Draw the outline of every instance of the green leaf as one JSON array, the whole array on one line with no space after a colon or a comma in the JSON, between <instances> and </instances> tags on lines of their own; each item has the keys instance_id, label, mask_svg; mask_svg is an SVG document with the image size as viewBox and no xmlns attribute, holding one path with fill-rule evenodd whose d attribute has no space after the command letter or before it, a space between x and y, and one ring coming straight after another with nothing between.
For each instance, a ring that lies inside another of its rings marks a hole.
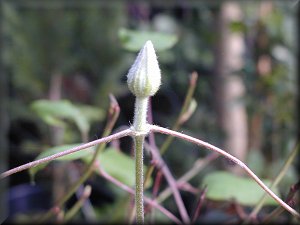
<instances>
[{"instance_id":1,"label":"green leaf","mask_svg":"<svg viewBox=\"0 0 300 225\"><path fill-rule=\"evenodd\" d=\"M209 174L205 176L202 184L207 186L207 193L206 197L209 199L219 201L229 201L234 199L240 204L248 206L252 206L256 205L265 192L255 181L249 178L240 177L227 172L222 172L214 172ZM272 198L268 196L264 204L265 205L278 205L278 203ZM267 179L262 181L268 186L270 183ZM279 196L279 192L277 189L273 189L274 193Z\"/></svg>"},{"instance_id":2,"label":"green leaf","mask_svg":"<svg viewBox=\"0 0 300 225\"><path fill-rule=\"evenodd\" d=\"M87 105L83 105L79 104L81 105L75 105L86 118L89 122L97 121L102 120L104 119L105 115L104 109L103 111L102 109L92 106Z\"/></svg>"},{"instance_id":3,"label":"green leaf","mask_svg":"<svg viewBox=\"0 0 300 225\"><path fill-rule=\"evenodd\" d=\"M248 167L253 168L252 171L258 176L260 176L264 174L265 172L265 162L264 157L261 151L260 151L256 149L251 149L248 154L246 160Z\"/></svg>"},{"instance_id":4,"label":"green leaf","mask_svg":"<svg viewBox=\"0 0 300 225\"><path fill-rule=\"evenodd\" d=\"M101 223L110 224L118 224L122 221L126 221L127 220L127 216L124 212L124 208L125 209L131 206L131 200L125 192L118 189L121 191L122 195L117 195L119 196L115 197L115 201L112 202L108 204L101 205L101 207L94 207L98 222L99 221L101 221ZM117 188L116 186L112 186L112 187Z\"/></svg>"},{"instance_id":5,"label":"green leaf","mask_svg":"<svg viewBox=\"0 0 300 225\"><path fill-rule=\"evenodd\" d=\"M151 40L153 44L156 51L161 51L166 50L171 48L177 43L178 39L176 35L159 32L145 31L138 31L123 28L119 30L119 38L121 41L122 47L130 51L136 52L140 50L148 40Z\"/></svg>"},{"instance_id":6,"label":"green leaf","mask_svg":"<svg viewBox=\"0 0 300 225\"><path fill-rule=\"evenodd\" d=\"M65 161L70 161L90 156L94 152L95 148L95 146L88 148L62 157L56 159L54 160ZM72 144L70 145L66 145L58 146L51 148L48 149L39 154L35 160L41 159L55 154L61 152L75 147L80 145L82 144ZM31 177L31 180L34 180L34 177L36 173L46 167L50 162L46 163L44 163L37 166L29 169L29 173Z\"/></svg>"},{"instance_id":7,"label":"green leaf","mask_svg":"<svg viewBox=\"0 0 300 225\"><path fill-rule=\"evenodd\" d=\"M82 133L86 133L90 130L90 125L87 118L85 116L81 111L82 109L81 110L67 100L49 101L51 100L36 100L38 101L34 101L31 105L31 109L46 123L50 125L59 126L65 126L68 124L64 121L66 120L70 120L74 122Z\"/></svg>"},{"instance_id":8,"label":"green leaf","mask_svg":"<svg viewBox=\"0 0 300 225\"><path fill-rule=\"evenodd\" d=\"M99 155L99 158L100 164L105 171L110 175L121 182L129 186L134 186L135 184L135 160L122 152L112 148L109 148ZM144 171L146 171L146 167L144 167ZM147 186L149 186L151 182L148 183Z\"/></svg>"},{"instance_id":9,"label":"green leaf","mask_svg":"<svg viewBox=\"0 0 300 225\"><path fill-rule=\"evenodd\" d=\"M233 21L235 22L231 22L229 25L230 30L233 32L238 33L242 33L243 31L243 33L247 31L247 27L243 22L237 21Z\"/></svg>"}]
</instances>

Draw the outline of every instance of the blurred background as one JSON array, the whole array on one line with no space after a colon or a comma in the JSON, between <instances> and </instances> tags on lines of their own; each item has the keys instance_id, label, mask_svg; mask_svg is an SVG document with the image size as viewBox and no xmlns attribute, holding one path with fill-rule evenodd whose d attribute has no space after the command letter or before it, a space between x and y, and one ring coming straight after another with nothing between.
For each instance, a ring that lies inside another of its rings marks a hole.
<instances>
[{"instance_id":1,"label":"blurred background","mask_svg":"<svg viewBox=\"0 0 300 225\"><path fill-rule=\"evenodd\" d=\"M85 142L101 137L109 104L109 94L113 94L120 105L120 116L115 126L115 130L132 122L134 98L127 88L126 75L135 58L138 51L149 38L153 41L162 73L162 87L151 100L153 120L155 124L170 128L175 122L182 107L189 85L189 79L192 72L199 73L194 96L194 110L188 121L183 124L179 130L224 149L248 164L259 177L267 179L274 178L295 146L299 137L297 105L298 100L298 24L295 19L299 11L299 1L172 1L151 3L118 1L1 1L1 123L1 171L32 161L42 152L54 146ZM65 179L70 171L70 162L53 162L37 173L33 182L27 170L12 176L1 183L2 218L18 218L49 209L55 200L65 193L69 184ZM99 221L109 221L107 211L122 215L125 211L119 200L125 197L99 176L89 181L93 189L90 200ZM178 178L188 171L196 160L208 155L209 151L175 139L164 157L174 177ZM191 180L192 185L198 188L205 174L218 169L226 170L241 175L242 171L225 160L217 159ZM279 192L285 197L291 185L297 182L298 178L296 161L289 169L279 186ZM132 152L130 137L113 144L129 156ZM195 205L191 194L182 193L188 210L193 211ZM158 147L165 140L164 136L154 135ZM165 202L165 207L172 211L172 200ZM83 219L87 217L83 212L76 218ZM73 204L77 199L73 196L68 204ZM82 165L77 161L77 170Z\"/></svg>"}]
</instances>

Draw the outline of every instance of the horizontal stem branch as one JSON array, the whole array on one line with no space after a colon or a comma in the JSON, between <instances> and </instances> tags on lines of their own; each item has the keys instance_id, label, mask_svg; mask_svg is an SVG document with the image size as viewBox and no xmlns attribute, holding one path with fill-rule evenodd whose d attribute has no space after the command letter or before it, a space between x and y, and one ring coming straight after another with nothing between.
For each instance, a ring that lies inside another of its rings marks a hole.
<instances>
[{"instance_id":1,"label":"horizontal stem branch","mask_svg":"<svg viewBox=\"0 0 300 225\"><path fill-rule=\"evenodd\" d=\"M78 151L94 146L101 143L106 143L111 141L117 139L127 136L131 136L135 132L130 129L125 130L117 133L103 138L98 139L94 141L84 144L75 147L55 154L38 160L33 161L15 168L7 171L3 173L0 175L0 179L2 179L13 174L36 166L40 164L48 162L60 157L77 152Z\"/></svg>"},{"instance_id":2,"label":"horizontal stem branch","mask_svg":"<svg viewBox=\"0 0 300 225\"><path fill-rule=\"evenodd\" d=\"M150 125L150 131L170 135L187 141L206 148L218 153L229 159L234 162L242 168L251 177L276 201L284 208L294 216L299 219L300 219L300 214L281 199L270 189L255 175L250 168L240 160L223 150L208 143L192 137L178 132L154 125Z\"/></svg>"},{"instance_id":3,"label":"horizontal stem branch","mask_svg":"<svg viewBox=\"0 0 300 225\"><path fill-rule=\"evenodd\" d=\"M231 155L225 151L208 143L184 134L154 125L149 125L150 131L174 136L175 137L180 138L187 141L206 148L218 153L231 160L237 164L251 177L275 200L284 208L294 216L298 219L300 219L300 214L295 210L287 204L268 188L242 161ZM106 143L111 141L117 139L127 136L135 136L136 132L130 129L127 129L112 135L78 146L64 151L29 163L20 166L5 172L0 175L0 179L2 179L13 174L30 168L38 165L44 163L48 162L60 157L82 150L101 143Z\"/></svg>"}]
</instances>

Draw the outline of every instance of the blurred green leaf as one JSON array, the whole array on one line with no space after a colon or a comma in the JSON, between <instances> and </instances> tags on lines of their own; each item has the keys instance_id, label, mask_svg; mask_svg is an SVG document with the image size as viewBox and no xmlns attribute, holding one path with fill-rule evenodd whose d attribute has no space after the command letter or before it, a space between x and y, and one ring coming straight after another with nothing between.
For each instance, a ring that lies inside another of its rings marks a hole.
<instances>
[{"instance_id":1,"label":"blurred green leaf","mask_svg":"<svg viewBox=\"0 0 300 225\"><path fill-rule=\"evenodd\" d=\"M100 164L105 171L113 177L123 183L129 186L134 186L135 182L135 160L122 152L112 148L109 148L99 155ZM144 167L144 171L146 171L146 167ZM148 186L152 182L149 182Z\"/></svg>"},{"instance_id":2,"label":"blurred green leaf","mask_svg":"<svg viewBox=\"0 0 300 225\"><path fill-rule=\"evenodd\" d=\"M102 120L104 119L105 115L105 111L97 107L86 105L75 105L89 122L97 121Z\"/></svg>"},{"instance_id":3,"label":"blurred green leaf","mask_svg":"<svg viewBox=\"0 0 300 225\"><path fill-rule=\"evenodd\" d=\"M211 200L224 201L236 200L240 204L248 206L252 206L256 205L264 193L264 190L253 180L249 178L240 177L227 172L214 172L209 174L205 176L202 184L207 186L207 193L206 197ZM268 196L264 204L265 205L279 205L275 200ZM273 189L274 193L279 196L279 193L277 189ZM266 180L262 180L267 186L270 182Z\"/></svg>"},{"instance_id":4,"label":"blurred green leaf","mask_svg":"<svg viewBox=\"0 0 300 225\"><path fill-rule=\"evenodd\" d=\"M121 41L122 46L127 50L136 52L140 50L148 40L151 40L153 44L156 51L161 51L166 50L171 48L177 43L178 39L176 35L158 32L146 31L137 31L123 28L119 30L119 38Z\"/></svg>"},{"instance_id":5,"label":"blurred green leaf","mask_svg":"<svg viewBox=\"0 0 300 225\"><path fill-rule=\"evenodd\" d=\"M250 169L251 167L251 169L256 175L260 176L265 175L266 170L265 166L265 162L264 157L261 151L260 151L256 149L252 149L250 150L247 156L247 164Z\"/></svg>"},{"instance_id":6,"label":"blurred green leaf","mask_svg":"<svg viewBox=\"0 0 300 225\"><path fill-rule=\"evenodd\" d=\"M50 125L59 126L66 126L66 122L63 120L70 120L76 124L79 130L83 133L87 133L90 129L90 125L86 116L82 113L80 109L67 100L49 101L51 100L35 100L31 105L31 109L46 123Z\"/></svg>"},{"instance_id":7,"label":"blurred green leaf","mask_svg":"<svg viewBox=\"0 0 300 225\"><path fill-rule=\"evenodd\" d=\"M247 31L247 27L246 26L243 22L238 21L234 21L230 23L229 26L230 30L233 32L238 33L242 33Z\"/></svg>"},{"instance_id":8,"label":"blurred green leaf","mask_svg":"<svg viewBox=\"0 0 300 225\"><path fill-rule=\"evenodd\" d=\"M128 219L126 214L124 213L124 209L131 207L131 198L128 197L128 194L123 191L122 190L122 195L116 195L118 196L114 201L109 204L101 205L101 207L94 207L95 212L97 217L97 221L101 221L101 223L110 224L119 224L127 220ZM115 186L111 186L116 188L118 188Z\"/></svg>"}]
</instances>

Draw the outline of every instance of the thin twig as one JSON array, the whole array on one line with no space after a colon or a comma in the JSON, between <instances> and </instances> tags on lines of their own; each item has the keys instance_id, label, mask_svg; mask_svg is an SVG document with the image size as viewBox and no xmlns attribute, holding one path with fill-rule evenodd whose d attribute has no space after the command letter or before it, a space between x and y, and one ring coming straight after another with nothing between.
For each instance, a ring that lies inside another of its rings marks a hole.
<instances>
[{"instance_id":1,"label":"thin twig","mask_svg":"<svg viewBox=\"0 0 300 225\"><path fill-rule=\"evenodd\" d=\"M186 114L190 104L191 104L192 98L194 94L197 82L198 76L197 72L195 71L190 75L189 85L184 101L184 102L178 117L175 122L175 123L172 128L172 130L178 130L183 123L188 120L189 116L191 116L191 113ZM160 152L162 156L166 151L172 142L173 141L173 137L172 136L168 136L160 148ZM145 176L144 185L147 183L151 176L154 170L154 165L152 165L148 167L148 168ZM152 119L152 112L148 113L148 117L150 125L151 124L153 124ZM151 145L154 138L154 134L152 132L149 136L149 141Z\"/></svg>"},{"instance_id":2,"label":"thin twig","mask_svg":"<svg viewBox=\"0 0 300 225\"><path fill-rule=\"evenodd\" d=\"M172 191L180 214L185 224L189 224L190 220L183 202L176 184L176 180L173 177L169 169L165 164L162 158L155 142L154 134L152 131L149 135L149 144L145 143L145 145L146 149L150 149L151 153L152 153L153 159L156 163L153 164L157 166L158 166L160 170L159 170L158 174L161 174L160 171L162 172L166 179ZM151 102L150 105L149 103L150 108L148 111L148 119L151 125L153 123ZM159 185L161 179L157 179L160 181L157 183L155 183L153 190L154 195L153 197L155 198L157 194ZM160 177L162 176L157 176Z\"/></svg>"},{"instance_id":3,"label":"thin twig","mask_svg":"<svg viewBox=\"0 0 300 225\"><path fill-rule=\"evenodd\" d=\"M157 172L152 190L152 199L155 199L157 196L159 189L160 188L163 176L163 174L161 170L158 170ZM152 209L152 207L150 206L146 208L145 209L145 215L147 211L147 213L150 213L149 218L150 218L149 221L150 224L154 224L155 215L155 211L150 209ZM152 132L151 134L153 134Z\"/></svg>"},{"instance_id":4,"label":"thin twig","mask_svg":"<svg viewBox=\"0 0 300 225\"><path fill-rule=\"evenodd\" d=\"M147 120L149 124L153 124L154 123L153 120L152 105L152 98L149 98L148 107L147 116ZM155 140L154 134L155 133L151 132L148 137L149 143L151 146L156 145Z\"/></svg>"},{"instance_id":5,"label":"thin twig","mask_svg":"<svg viewBox=\"0 0 300 225\"><path fill-rule=\"evenodd\" d=\"M75 216L75 215L80 209L83 205L84 203L89 197L91 193L91 186L87 185L84 189L84 190L81 197L80 198L69 211L65 214L63 222L64 223L68 222L71 218Z\"/></svg>"},{"instance_id":6,"label":"thin twig","mask_svg":"<svg viewBox=\"0 0 300 225\"><path fill-rule=\"evenodd\" d=\"M0 176L0 180L11 175L36 166L40 164L48 162L60 157L71 154L90 147L103 143L107 143L113 140L121 138L126 136L130 136L134 133L131 129L127 129L125 130L117 133L103 138L98 139L94 141L84 144L78 146L61 152L55 154L38 160L33 161L15 168L2 173Z\"/></svg>"},{"instance_id":7,"label":"thin twig","mask_svg":"<svg viewBox=\"0 0 300 225\"><path fill-rule=\"evenodd\" d=\"M241 161L223 150L203 141L178 132L174 131L154 125L149 125L150 131L157 132L174 136L204 147L216 152L231 160L237 164L246 171L246 173L256 181L266 192L284 208L288 211L298 219L300 219L299 213L288 205L283 201L266 186L247 166ZM64 151L45 158L28 163L5 172L1 174L0 178L2 179L8 176L21 171L38 165L55 159L81 150L102 143L106 143L116 139L122 138L122 137L134 135L135 132L130 129L125 130L117 133L85 144Z\"/></svg>"},{"instance_id":8,"label":"thin twig","mask_svg":"<svg viewBox=\"0 0 300 225\"><path fill-rule=\"evenodd\" d=\"M281 199L271 190L257 177L255 173L253 173L251 169L250 169L240 160L233 156L227 152L208 143L192 137L172 130L154 125L150 125L150 130L154 132L158 132L164 134L171 135L175 137L180 138L187 141L206 148L219 153L220 154L234 162L242 168L251 177L276 201L294 216L299 219L300 219L300 215L297 211L292 208Z\"/></svg>"},{"instance_id":9,"label":"thin twig","mask_svg":"<svg viewBox=\"0 0 300 225\"><path fill-rule=\"evenodd\" d=\"M299 191L300 187L300 180L298 180L298 182L290 187L290 189L288 195L286 199L286 202L290 205L292 205L293 198L297 191ZM262 222L265 224L269 223L280 215L284 210L281 206L279 206L266 217Z\"/></svg>"},{"instance_id":10,"label":"thin twig","mask_svg":"<svg viewBox=\"0 0 300 225\"><path fill-rule=\"evenodd\" d=\"M193 178L194 176L198 174L200 170L201 170L210 163L214 160L219 156L217 153L213 153L209 155L204 159L198 159L194 164L192 168L180 178L177 181L177 185L179 186L183 183L187 182ZM168 187L163 191L161 192L157 199L158 202L161 203L166 199L172 194L170 187Z\"/></svg>"},{"instance_id":11,"label":"thin twig","mask_svg":"<svg viewBox=\"0 0 300 225\"><path fill-rule=\"evenodd\" d=\"M75 192L86 180L90 177L94 170L94 164L97 159L98 155L103 151L106 145L105 141L99 145L94 153L92 158L90 162L88 164L85 170L78 180L74 183L72 185L68 190L68 192L61 198L56 203L54 207L61 207ZM103 137L108 136L111 132L114 125L119 115L120 109L118 104L115 98L112 94L109 95L110 99L110 106L108 111L107 122L103 132ZM39 219L39 223L41 223L49 219L52 215L52 210L50 209Z\"/></svg>"},{"instance_id":12,"label":"thin twig","mask_svg":"<svg viewBox=\"0 0 300 225\"><path fill-rule=\"evenodd\" d=\"M106 179L117 186L124 190L132 195L136 194L135 193L135 191L126 185L117 180L108 174L103 170L99 164L97 166L101 175ZM159 210L174 222L177 224L182 224L180 220L176 217L169 211L163 207L155 201L144 196L144 201L148 204L158 209Z\"/></svg>"},{"instance_id":13,"label":"thin twig","mask_svg":"<svg viewBox=\"0 0 300 225\"><path fill-rule=\"evenodd\" d=\"M181 183L187 182L192 179L192 178L198 174L200 173L198 172L208 165L214 160L215 160L220 156L216 153L214 152L208 155L203 159L198 159L194 164L192 168L180 178L178 180L179 185Z\"/></svg>"},{"instance_id":14,"label":"thin twig","mask_svg":"<svg viewBox=\"0 0 300 225\"><path fill-rule=\"evenodd\" d=\"M151 152L153 156L164 175L173 193L174 197L176 203L180 214L185 224L189 224L190 223L190 219L187 212L180 194L176 184L176 180L173 177L168 167L167 167L159 153L159 150L154 146L150 146L149 144L145 143L145 147L151 150Z\"/></svg>"},{"instance_id":15,"label":"thin twig","mask_svg":"<svg viewBox=\"0 0 300 225\"><path fill-rule=\"evenodd\" d=\"M277 186L280 182L284 176L287 172L290 166L294 160L299 150L300 146L300 144L297 144L291 152L288 157L281 169L278 171L280 171L274 180L270 185L270 189L271 189ZM251 222L250 221L251 219L256 218L257 215L261 208L262 208L267 196L267 193L265 193L259 201L256 206L252 211L249 216L245 219L245 223Z\"/></svg>"},{"instance_id":16,"label":"thin twig","mask_svg":"<svg viewBox=\"0 0 300 225\"><path fill-rule=\"evenodd\" d=\"M197 194L201 191L197 188L192 186L190 183L184 182L178 183L180 182L176 182L176 184L180 190L181 190L192 193L193 194Z\"/></svg>"},{"instance_id":17,"label":"thin twig","mask_svg":"<svg viewBox=\"0 0 300 225\"><path fill-rule=\"evenodd\" d=\"M178 118L175 123L171 130L173 130L177 131L184 122L188 120L187 116L184 115L188 109L189 106L192 100L193 95L196 87L198 76L197 72L195 71L191 74L190 79L190 81L188 90L181 110L179 114ZM173 141L173 137L169 135L162 145L160 149L161 156L162 155L166 152L166 151L172 142ZM183 116L184 118L184 119L182 118Z\"/></svg>"},{"instance_id":18,"label":"thin twig","mask_svg":"<svg viewBox=\"0 0 300 225\"><path fill-rule=\"evenodd\" d=\"M200 209L202 208L204 201L207 190L207 187L206 187L201 191L198 203L193 217L192 222L194 224L200 213Z\"/></svg>"},{"instance_id":19,"label":"thin twig","mask_svg":"<svg viewBox=\"0 0 300 225\"><path fill-rule=\"evenodd\" d=\"M160 186L162 180L162 176L163 174L161 170L160 169L157 173L153 187L152 196L152 198L156 198L159 190L159 186Z\"/></svg>"},{"instance_id":20,"label":"thin twig","mask_svg":"<svg viewBox=\"0 0 300 225\"><path fill-rule=\"evenodd\" d=\"M92 205L90 199L88 199L90 198L86 199L82 207L82 212L87 222L91 222L96 221L96 215L95 210ZM70 180L72 184L72 187L74 183L80 179L81 175L78 168L76 168L75 162L71 162L68 169L69 171ZM85 188L83 184L81 184L76 191L76 198L79 199L83 195L84 189ZM68 190L69 192L69 189Z\"/></svg>"},{"instance_id":21,"label":"thin twig","mask_svg":"<svg viewBox=\"0 0 300 225\"><path fill-rule=\"evenodd\" d=\"M243 205L240 205L237 201L233 201L232 203L232 207L233 207L240 220L244 220L248 215L247 214L242 206Z\"/></svg>"}]
</instances>

